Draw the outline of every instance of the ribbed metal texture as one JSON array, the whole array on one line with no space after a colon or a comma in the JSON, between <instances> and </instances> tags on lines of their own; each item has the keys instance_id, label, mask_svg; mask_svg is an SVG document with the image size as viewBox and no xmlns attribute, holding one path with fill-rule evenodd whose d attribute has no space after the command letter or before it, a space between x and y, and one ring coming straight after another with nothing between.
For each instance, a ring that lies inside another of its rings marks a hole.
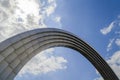
<instances>
[{"instance_id":1,"label":"ribbed metal texture","mask_svg":"<svg viewBox=\"0 0 120 80\"><path fill-rule=\"evenodd\" d=\"M90 61L99 72L104 79L105 80L119 80L118 78L109 66L105 61L95 50L82 40L73 34L65 31L63 30L51 28L46 28L42 29L37 29L25 32L17 35L6 40L1 43L0 44L0 80L14 80L14 78L24 65L33 57L40 52L46 49L53 47L59 47L57 46L67 47L73 49L77 51Z\"/></svg>"}]
</instances>

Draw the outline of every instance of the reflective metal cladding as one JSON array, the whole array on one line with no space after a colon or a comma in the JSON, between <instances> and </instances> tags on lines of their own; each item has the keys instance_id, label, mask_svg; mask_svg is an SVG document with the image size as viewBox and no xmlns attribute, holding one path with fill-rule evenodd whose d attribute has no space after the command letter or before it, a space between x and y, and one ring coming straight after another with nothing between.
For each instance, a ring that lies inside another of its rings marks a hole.
<instances>
[{"instance_id":1,"label":"reflective metal cladding","mask_svg":"<svg viewBox=\"0 0 120 80\"><path fill-rule=\"evenodd\" d=\"M24 65L33 57L40 52L44 50L52 47L61 46L70 48L75 50L79 52L86 58L90 61L99 72L104 79L105 80L119 80L118 78L109 66L101 56L91 47L85 42L78 37L71 33L63 30L52 28L45 28L41 29L37 29L25 32L17 35L6 40L1 43L0 44L0 80L13 80L14 78Z\"/></svg>"}]
</instances>

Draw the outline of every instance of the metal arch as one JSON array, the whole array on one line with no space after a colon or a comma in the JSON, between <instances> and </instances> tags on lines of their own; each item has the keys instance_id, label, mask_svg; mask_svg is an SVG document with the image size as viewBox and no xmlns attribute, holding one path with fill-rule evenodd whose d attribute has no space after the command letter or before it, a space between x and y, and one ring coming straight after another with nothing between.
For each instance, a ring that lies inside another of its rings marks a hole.
<instances>
[{"instance_id":1,"label":"metal arch","mask_svg":"<svg viewBox=\"0 0 120 80\"><path fill-rule=\"evenodd\" d=\"M118 78L109 66L105 61L95 50L82 40L73 34L69 32L67 32L63 30L52 28L46 28L42 29L37 29L25 32L17 35L6 40L0 44L0 80L13 80L14 78L24 65L34 56L41 51L51 47L60 46L67 47L75 50L79 52L90 61L99 72L104 79L105 80L119 80Z\"/></svg>"}]
</instances>

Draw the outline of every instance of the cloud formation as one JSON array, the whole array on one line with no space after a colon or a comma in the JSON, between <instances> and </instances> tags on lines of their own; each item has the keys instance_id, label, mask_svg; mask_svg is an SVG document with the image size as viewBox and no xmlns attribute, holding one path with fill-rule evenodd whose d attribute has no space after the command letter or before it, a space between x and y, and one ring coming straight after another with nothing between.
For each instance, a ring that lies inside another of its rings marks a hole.
<instances>
[{"instance_id":1,"label":"cloud formation","mask_svg":"<svg viewBox=\"0 0 120 80\"><path fill-rule=\"evenodd\" d=\"M116 51L113 55L112 57L111 55L111 58L107 60L107 62L111 67L119 78L120 80L120 50Z\"/></svg>"},{"instance_id":2,"label":"cloud formation","mask_svg":"<svg viewBox=\"0 0 120 80\"><path fill-rule=\"evenodd\" d=\"M61 18L62 17L58 16L56 17L55 17L54 21L57 22L61 22Z\"/></svg>"},{"instance_id":3,"label":"cloud formation","mask_svg":"<svg viewBox=\"0 0 120 80\"><path fill-rule=\"evenodd\" d=\"M113 70L120 80L120 50L116 51L107 61L107 62ZM97 78L94 80L105 80L101 77Z\"/></svg>"},{"instance_id":4,"label":"cloud formation","mask_svg":"<svg viewBox=\"0 0 120 80\"><path fill-rule=\"evenodd\" d=\"M115 46L119 48L120 46L120 16L118 16L118 18L112 22L111 23L109 26L104 28L100 30L103 35L108 35L109 33L114 35L114 37L113 35L111 39L109 39L109 42L107 47L107 51L108 51L112 50ZM119 49L115 51L111 57L108 57L110 58L106 60L107 62L116 74L120 80L120 50ZM94 80L103 80L103 78L101 77L99 77Z\"/></svg>"},{"instance_id":5,"label":"cloud formation","mask_svg":"<svg viewBox=\"0 0 120 80\"><path fill-rule=\"evenodd\" d=\"M10 37L25 31L37 28L44 28L48 27L46 23L45 25L45 19L50 18L50 16L54 13L57 6L56 1L56 0L23 0L0 0L0 42ZM18 76L28 73L36 75L39 74L43 73L47 73L51 71L55 71L61 69L66 69L67 66L65 64L68 62L62 57L54 56L53 52L54 50L55 49L50 49L46 51L44 51L31 60L22 70L19 74ZM59 24L61 17L58 17L60 18L56 20L58 21L53 21ZM55 15L54 17L56 17Z\"/></svg>"},{"instance_id":6,"label":"cloud formation","mask_svg":"<svg viewBox=\"0 0 120 80\"><path fill-rule=\"evenodd\" d=\"M47 26L48 25L44 23L46 22L44 22L46 18L50 18L50 17L54 12L57 6L56 4L56 0L48 0L47 2L40 0L0 0L0 31L1 29L0 34L0 42L12 36L25 31L28 30L34 29L37 28L46 28Z\"/></svg>"},{"instance_id":7,"label":"cloud formation","mask_svg":"<svg viewBox=\"0 0 120 80\"><path fill-rule=\"evenodd\" d=\"M115 42L117 46L120 46L120 38L117 38Z\"/></svg>"},{"instance_id":8,"label":"cloud formation","mask_svg":"<svg viewBox=\"0 0 120 80\"><path fill-rule=\"evenodd\" d=\"M52 56L54 55L53 51L54 53L54 49L50 48L52 49L49 49L40 53L36 56L35 56L34 60L32 60L26 64L29 66L26 66L20 71L19 76L21 76L27 73L35 75L41 74L45 74L52 71L57 71L58 70L65 69L68 67L66 65L67 61L68 60L66 60L62 57ZM50 56L45 56L48 55Z\"/></svg>"},{"instance_id":9,"label":"cloud formation","mask_svg":"<svg viewBox=\"0 0 120 80\"><path fill-rule=\"evenodd\" d=\"M117 19L111 22L108 27L105 27L99 31L104 35L106 35L106 36L110 34L114 35L116 36L112 36L109 40L109 42L107 46L107 51L113 50L112 49L112 45L115 44L116 46L120 46L120 36L119 38L120 32L120 17L118 15Z\"/></svg>"},{"instance_id":10,"label":"cloud formation","mask_svg":"<svg viewBox=\"0 0 120 80\"><path fill-rule=\"evenodd\" d=\"M115 39L114 38L109 40L109 44L107 46L107 51L110 51L112 49L112 45Z\"/></svg>"},{"instance_id":11,"label":"cloud formation","mask_svg":"<svg viewBox=\"0 0 120 80\"><path fill-rule=\"evenodd\" d=\"M36 28L40 28L47 27L44 23L44 21L43 23L45 17L44 14L39 14L39 11L42 11L39 9L43 7L40 5L39 5L38 1L40 0L0 0L0 19L1 17L0 24L0 41L2 41L9 37L10 37L19 33L23 32L27 30L35 29ZM42 23L40 26L39 23ZM41 22L40 20L41 18Z\"/></svg>"},{"instance_id":12,"label":"cloud formation","mask_svg":"<svg viewBox=\"0 0 120 80\"><path fill-rule=\"evenodd\" d=\"M109 26L104 28L100 30L101 33L105 35L109 33L110 31L111 33L111 31L115 25L115 22L112 22Z\"/></svg>"},{"instance_id":13,"label":"cloud formation","mask_svg":"<svg viewBox=\"0 0 120 80\"><path fill-rule=\"evenodd\" d=\"M118 16L117 19L112 21L108 26L101 29L100 28L100 32L104 35L106 35L110 33L116 29L116 31L113 33L120 34L120 27L119 29L120 25L120 16ZM117 30L117 29L118 29L119 30Z\"/></svg>"}]
</instances>

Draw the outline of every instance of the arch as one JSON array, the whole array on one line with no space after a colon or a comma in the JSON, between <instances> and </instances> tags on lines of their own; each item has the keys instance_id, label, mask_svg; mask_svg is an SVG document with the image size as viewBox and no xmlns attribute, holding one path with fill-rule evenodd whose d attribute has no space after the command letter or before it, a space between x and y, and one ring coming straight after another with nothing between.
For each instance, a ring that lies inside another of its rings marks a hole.
<instances>
[{"instance_id":1,"label":"arch","mask_svg":"<svg viewBox=\"0 0 120 80\"><path fill-rule=\"evenodd\" d=\"M63 30L52 28L45 28L41 29L37 29L29 31L19 34L4 41L0 44L0 80L13 80L14 78L24 65L34 56L41 51L52 47L58 46L62 46L70 48L75 50L79 52L86 58L90 61L99 72L104 79L105 80L119 80L118 78L109 66L105 61L95 50L82 40L73 34L69 32L67 32Z\"/></svg>"}]
</instances>

